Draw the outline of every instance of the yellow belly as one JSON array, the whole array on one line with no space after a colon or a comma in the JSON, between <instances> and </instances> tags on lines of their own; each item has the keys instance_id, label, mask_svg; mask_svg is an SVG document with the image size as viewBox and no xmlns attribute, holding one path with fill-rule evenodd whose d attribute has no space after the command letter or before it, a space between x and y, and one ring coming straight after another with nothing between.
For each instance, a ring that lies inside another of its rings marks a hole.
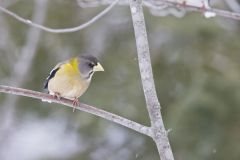
<instances>
[{"instance_id":1,"label":"yellow belly","mask_svg":"<svg viewBox=\"0 0 240 160\"><path fill-rule=\"evenodd\" d=\"M62 75L56 75L56 76L49 80L48 87L49 93L53 95L53 94L57 93L61 95L60 96L65 98L72 99L80 97L87 89L89 85L90 82L83 81L79 76L73 77L66 76Z\"/></svg>"}]
</instances>

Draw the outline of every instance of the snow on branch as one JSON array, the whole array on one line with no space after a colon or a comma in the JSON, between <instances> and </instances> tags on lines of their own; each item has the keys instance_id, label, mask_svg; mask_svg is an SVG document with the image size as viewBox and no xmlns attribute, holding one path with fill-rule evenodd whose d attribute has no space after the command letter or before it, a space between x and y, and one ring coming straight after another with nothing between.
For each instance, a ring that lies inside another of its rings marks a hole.
<instances>
[{"instance_id":1,"label":"snow on branch","mask_svg":"<svg viewBox=\"0 0 240 160\"><path fill-rule=\"evenodd\" d=\"M116 4L123 5L129 5L129 2L126 0L121 0L123 1L116 0L112 2L112 0L95 0L88 2L89 1L79 0L78 1L79 6L84 7L95 7L101 5L105 5L110 4L108 7L91 19L87 22L78 26L74 27L64 28L60 29L56 29L44 26L31 21L32 20L26 19L7 9L0 6L0 11L14 18L23 23L36 28L52 33L64 33L75 32L83 29L89 26L95 22L109 12ZM225 10L218 9L212 8L205 8L198 6L194 6L171 1L167 0L143 0L143 6L147 7L148 8L156 15L162 15L163 10L164 11L169 12L165 10L170 7L181 9L184 11L187 10L200 12L205 13L207 12L217 14L215 15L220 16L237 20L240 20L240 13L227 11ZM171 10L172 14L177 15L176 11L172 11ZM179 15L182 12L178 12Z\"/></svg>"},{"instance_id":2,"label":"snow on branch","mask_svg":"<svg viewBox=\"0 0 240 160\"><path fill-rule=\"evenodd\" d=\"M143 6L148 8L151 12L153 14L157 16L158 15L164 16L165 15L172 14L179 17L182 17L184 13L181 11L195 11L203 13L207 12L211 12L217 14L215 15L220 16L237 20L240 20L240 13L234 12L218 9L207 7L190 5L186 3L185 4L181 3L177 0L143 0L142 4ZM80 7L86 8L87 7L96 7L100 5L107 5L111 3L113 1L111 0L77 0ZM121 3L119 1L118 5L129 5L129 4L128 0L122 0ZM174 11L174 8L178 8L176 9ZM171 8L170 10L168 9Z\"/></svg>"},{"instance_id":3,"label":"snow on branch","mask_svg":"<svg viewBox=\"0 0 240 160\"><path fill-rule=\"evenodd\" d=\"M227 11L225 10L217 9L213 8L209 8L205 7L205 8L202 6L196 6L185 4L174 2L167 0L162 0L160 1L169 6L170 6L174 7L188 10L192 11L203 12L201 13L210 12L214 13L218 16L220 16L233 19L238 20L240 20L240 13ZM153 4L156 2L154 1L152 5L157 6Z\"/></svg>"}]
</instances>

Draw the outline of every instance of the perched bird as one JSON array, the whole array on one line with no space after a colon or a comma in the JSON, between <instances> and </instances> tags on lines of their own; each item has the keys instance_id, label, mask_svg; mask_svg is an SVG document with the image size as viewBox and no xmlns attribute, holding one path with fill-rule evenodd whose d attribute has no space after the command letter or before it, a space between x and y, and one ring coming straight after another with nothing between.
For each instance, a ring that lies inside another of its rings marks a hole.
<instances>
[{"instance_id":1,"label":"perched bird","mask_svg":"<svg viewBox=\"0 0 240 160\"><path fill-rule=\"evenodd\" d=\"M59 99L62 97L73 100L73 104L75 107L79 103L78 99L87 89L91 81L92 75L93 77L94 72L99 71L104 71L103 67L102 66L99 62L96 57L89 55L81 55L81 56L73 58L69 60L60 63L55 66L46 79L44 86L45 89L48 89L49 94L50 94ZM74 106L73 111L74 113L75 108Z\"/></svg>"}]
</instances>

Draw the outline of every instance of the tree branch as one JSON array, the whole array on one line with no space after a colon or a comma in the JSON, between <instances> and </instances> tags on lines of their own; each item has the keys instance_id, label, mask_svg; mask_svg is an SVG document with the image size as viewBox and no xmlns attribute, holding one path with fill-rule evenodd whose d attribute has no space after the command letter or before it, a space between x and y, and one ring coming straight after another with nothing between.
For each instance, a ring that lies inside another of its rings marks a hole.
<instances>
[{"instance_id":1,"label":"tree branch","mask_svg":"<svg viewBox=\"0 0 240 160\"><path fill-rule=\"evenodd\" d=\"M117 4L119 0L114 0L116 1L112 2L110 6L109 6L97 15L87 22L83 24L76 27L67 28L59 29L55 29L47 27L44 26L33 22L31 20L27 19L21 17L15 13L12 12L7 9L0 6L0 11L1 11L10 16L11 16L19 21L23 23L39 29L43 30L47 32L56 33L64 33L75 32L83 29L89 26L105 15L107 13Z\"/></svg>"},{"instance_id":2,"label":"tree branch","mask_svg":"<svg viewBox=\"0 0 240 160\"><path fill-rule=\"evenodd\" d=\"M117 4L119 0L115 0L114 2L110 1L104 1L103 5L107 4L108 3L112 3L108 7L97 15L87 22L83 24L76 27L65 28L61 29L56 29L48 27L35 23L28 19L23 18L15 13L10 11L7 9L0 6L0 11L1 11L23 23L42 30L52 33L64 33L75 32L83 29L89 26L105 15L107 13ZM189 5L184 5L180 3L170 1L166 0L161 0L162 3L167 5L170 6L186 9L194 11L203 12L212 12L216 13L216 15L233 19L238 20L240 20L240 13L232 12L224 10L217 9L211 8L207 8L203 9L202 7L198 7ZM155 5L154 1L143 1L145 6L149 8L162 10L166 7L163 7L160 3L159 5L159 1L155 1L157 2ZM128 4L124 2L122 3L119 4ZM100 2L95 4L95 6L100 3Z\"/></svg>"},{"instance_id":3,"label":"tree branch","mask_svg":"<svg viewBox=\"0 0 240 160\"><path fill-rule=\"evenodd\" d=\"M205 8L188 5L187 4L183 5L182 3L170 1L171 0L143 0L143 6L148 7L146 8L162 11L168 7L180 8L182 9L200 12L212 12L216 13L216 15L220 16L237 20L240 20L240 13L227 11L225 10L218 9L212 8ZM106 5L111 3L113 1L111 0L103 0L105 1L98 0L94 0L96 1L90 0L92 1L82 2L83 3L78 2L78 4L82 7L96 7L100 5ZM120 4L120 2L117 4L124 5L128 5L128 3L124 0L124 1L122 0ZM82 0L77 0L80 1Z\"/></svg>"},{"instance_id":4,"label":"tree branch","mask_svg":"<svg viewBox=\"0 0 240 160\"><path fill-rule=\"evenodd\" d=\"M23 83L27 76L26 75L28 74L34 58L36 54L37 46L38 48L38 43L41 37L41 30L39 30L35 28L30 28L26 36L26 41L24 45L21 50L21 54L17 60L13 58L11 63L10 61L12 70L10 78L8 79L8 83L15 86L22 86ZM9 135L8 131L11 127L13 125L14 121L15 108L18 97L13 97L7 96L3 104L4 108L1 108L2 114L0 121L1 119L0 131L1 129L0 138L6 137L2 135ZM33 19L35 21L41 24L44 22L46 15L48 0L35 0Z\"/></svg>"},{"instance_id":5,"label":"tree branch","mask_svg":"<svg viewBox=\"0 0 240 160\"><path fill-rule=\"evenodd\" d=\"M165 128L163 122L160 110L161 107L156 93L151 64L149 47L148 42L145 23L142 6L142 0L130 0L130 6L135 34L135 36L137 48L139 67L141 76L142 84L145 98L148 111L150 117L152 132L153 130L153 139L155 142L157 146L159 154L160 154L161 160L172 160L174 159Z\"/></svg>"},{"instance_id":6,"label":"tree branch","mask_svg":"<svg viewBox=\"0 0 240 160\"><path fill-rule=\"evenodd\" d=\"M161 0L162 2L166 4L174 7L186 9L199 12L212 12L216 13L216 15L224 17L233 19L238 20L240 20L240 13L232 12L224 10L217 9L213 8L205 8L194 6L188 5L186 4L184 5L180 3L170 1L166 0Z\"/></svg>"},{"instance_id":7,"label":"tree branch","mask_svg":"<svg viewBox=\"0 0 240 160\"><path fill-rule=\"evenodd\" d=\"M81 103L75 108L78 110L79 110L98 116L126 127L131 129L148 136L152 137L153 135L151 129L148 127L135 122L125 118L109 112L102 110L86 104ZM43 101L53 102L56 103L70 107L75 107L71 104L73 104L73 101L68 99L62 98L59 100L48 94L30 90L19 88L1 85L0 86L0 92L16 95L22 96L29 97L42 100Z\"/></svg>"}]
</instances>

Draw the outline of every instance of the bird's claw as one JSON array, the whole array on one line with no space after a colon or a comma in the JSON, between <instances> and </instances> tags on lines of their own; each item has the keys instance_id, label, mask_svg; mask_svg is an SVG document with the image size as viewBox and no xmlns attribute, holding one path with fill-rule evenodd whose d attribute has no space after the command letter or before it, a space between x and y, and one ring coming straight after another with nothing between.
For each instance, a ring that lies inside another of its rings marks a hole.
<instances>
[{"instance_id":1,"label":"bird's claw","mask_svg":"<svg viewBox=\"0 0 240 160\"><path fill-rule=\"evenodd\" d=\"M53 94L53 98L60 100L61 98L61 97L60 93L56 92Z\"/></svg>"},{"instance_id":2,"label":"bird's claw","mask_svg":"<svg viewBox=\"0 0 240 160\"><path fill-rule=\"evenodd\" d=\"M74 98L73 103L73 113L75 111L76 107L77 106L78 106L80 102L79 102L78 98Z\"/></svg>"},{"instance_id":3,"label":"bird's claw","mask_svg":"<svg viewBox=\"0 0 240 160\"><path fill-rule=\"evenodd\" d=\"M186 7L186 1L183 1L181 5L184 7Z\"/></svg>"}]
</instances>

